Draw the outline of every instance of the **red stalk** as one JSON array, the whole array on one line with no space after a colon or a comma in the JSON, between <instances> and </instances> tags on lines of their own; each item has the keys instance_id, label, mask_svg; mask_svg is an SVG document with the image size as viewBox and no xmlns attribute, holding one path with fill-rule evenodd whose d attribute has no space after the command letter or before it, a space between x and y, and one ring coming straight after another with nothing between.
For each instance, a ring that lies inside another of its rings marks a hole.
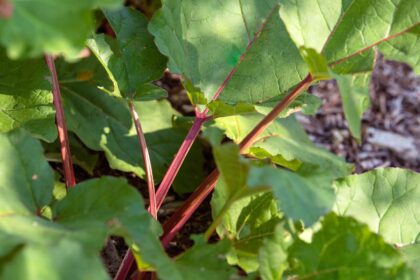
<instances>
[{"instance_id":1,"label":"red stalk","mask_svg":"<svg viewBox=\"0 0 420 280\"><path fill-rule=\"evenodd\" d=\"M208 112L208 107L203 112L199 113L196 109L196 117L192 126L176 155L164 177L156 194L157 198L157 205L158 209L159 209L171 186L182 164L185 159L187 154L199 133L203 124L207 120L206 116ZM254 37L247 45L245 50L244 50L235 66L230 71L225 79L214 95L212 100L216 100L232 78L237 70L238 66L244 59L248 51L259 37L261 33L266 25L268 19L273 13L277 9L277 5L276 5L261 25L259 29L256 33Z\"/></svg>"},{"instance_id":2,"label":"red stalk","mask_svg":"<svg viewBox=\"0 0 420 280\"><path fill-rule=\"evenodd\" d=\"M64 173L66 184L67 189L73 187L76 183L72 162L71 158L71 154L68 135L66 125L64 112L62 104L59 84L55 65L53 56L49 55L45 55L45 60L50 72L52 80L51 81L52 86L53 102L56 112L56 122L61 148L61 156L63 164Z\"/></svg>"},{"instance_id":3,"label":"red stalk","mask_svg":"<svg viewBox=\"0 0 420 280\"><path fill-rule=\"evenodd\" d=\"M156 196L153 175L152 167L146 141L141 125L139 118L134 106L133 102L129 99L128 103L131 115L136 129L138 141L142 152L145 169L147 180L150 204L148 210L153 217L153 218L157 219L157 209ZM131 270L134 263L134 257L131 251L132 250L128 250L122 262L114 279L117 280L126 280Z\"/></svg>"},{"instance_id":4,"label":"red stalk","mask_svg":"<svg viewBox=\"0 0 420 280\"><path fill-rule=\"evenodd\" d=\"M199 115L195 117L193 124L184 140L179 149L167 171L156 193L156 197L157 209L160 208L180 168L187 155L200 131L203 124L206 120L206 118Z\"/></svg>"},{"instance_id":5,"label":"red stalk","mask_svg":"<svg viewBox=\"0 0 420 280\"><path fill-rule=\"evenodd\" d=\"M162 243L166 247L188 220L205 199L211 192L213 190L218 178L219 174L216 168L200 185L184 203L179 210L177 210L163 226L164 234L161 238ZM240 143L240 151L242 153L254 143L256 139L277 117L292 101L296 99L298 95L310 85L312 81L311 75L308 75L305 79L301 81L297 87L292 92L279 102L273 110L266 116L259 123Z\"/></svg>"},{"instance_id":6,"label":"red stalk","mask_svg":"<svg viewBox=\"0 0 420 280\"><path fill-rule=\"evenodd\" d=\"M150 203L149 204L149 211L152 216L157 220L157 209L156 200L155 187L152 168L151 162L147 145L146 141L141 125L139 118L134 106L133 102L129 99L128 103L131 115L136 129L138 141L142 152L143 159L147 181L148 186L149 198Z\"/></svg>"}]
</instances>

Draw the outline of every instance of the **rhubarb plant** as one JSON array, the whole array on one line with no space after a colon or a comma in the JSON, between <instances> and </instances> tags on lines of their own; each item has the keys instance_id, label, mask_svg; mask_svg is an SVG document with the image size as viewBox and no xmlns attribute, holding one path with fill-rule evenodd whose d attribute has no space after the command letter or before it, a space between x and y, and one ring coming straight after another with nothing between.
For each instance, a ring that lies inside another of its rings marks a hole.
<instances>
[{"instance_id":1,"label":"rhubarb plant","mask_svg":"<svg viewBox=\"0 0 420 280\"><path fill-rule=\"evenodd\" d=\"M419 75L420 7L415 0L247 0L209 1L185 0L139 1L137 8L116 0L44 1L2 0L0 4L0 279L110 279L98 255L105 242L116 236L122 237L129 248L114 279L354 279L419 279L420 209L416 204L420 197L420 174L397 168L382 168L354 175L352 164L314 144L294 116L296 112L314 115L321 101L307 90L322 80L336 79L349 131L358 143L363 141L362 115L369 106L368 90L372 70L379 52L389 59L405 62ZM206 231L192 237L195 245L178 255L168 254L176 236L198 208L209 196L212 219ZM165 70L178 75L195 115L184 116L173 108L159 81ZM102 158L107 161L109 173L141 178L147 186L145 199L125 179L106 176L86 179L73 164L82 167L90 177L98 177L95 171ZM170 216L163 219L158 213L171 189L186 201Z\"/></svg>"}]
</instances>

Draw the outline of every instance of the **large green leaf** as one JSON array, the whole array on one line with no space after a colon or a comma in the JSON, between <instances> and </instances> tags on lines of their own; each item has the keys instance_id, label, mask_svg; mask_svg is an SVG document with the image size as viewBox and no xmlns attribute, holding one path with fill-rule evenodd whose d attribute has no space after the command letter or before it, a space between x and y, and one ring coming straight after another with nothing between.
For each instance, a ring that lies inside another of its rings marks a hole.
<instances>
[{"instance_id":1,"label":"large green leaf","mask_svg":"<svg viewBox=\"0 0 420 280\"><path fill-rule=\"evenodd\" d=\"M113 29L116 34L117 40L110 37L106 38L103 34L97 35L92 39L88 41L88 45L105 68L114 84L114 90L118 94L132 99L135 97L145 96L149 98L152 91L146 89L153 86L151 85L145 88L145 84L157 79L161 76L165 68L166 60L158 51L154 44L152 36L147 32L147 19L139 12L130 8L122 8L116 11L106 10L104 12ZM162 97L162 93L154 96L157 97Z\"/></svg>"},{"instance_id":2,"label":"large green leaf","mask_svg":"<svg viewBox=\"0 0 420 280\"><path fill-rule=\"evenodd\" d=\"M69 272L75 269L81 275L90 275L95 279L105 279L106 275L97 255L107 235L113 234L125 237L127 242L136 244L141 250L144 260L158 267L165 267L170 260L166 257L158 238L161 229L146 211L140 195L123 180L110 178L97 179L76 185L63 200L53 203L53 222L41 217L41 208L51 203L54 180L53 172L44 158L41 144L21 129L7 134L0 134L1 149L0 156L0 168L2 172L0 184L0 228L1 236L13 235L12 242L13 246L2 252L2 256L7 255L9 261L0 267L1 278L12 279L69 279L75 275Z\"/></svg>"},{"instance_id":3,"label":"large green leaf","mask_svg":"<svg viewBox=\"0 0 420 280\"><path fill-rule=\"evenodd\" d=\"M278 206L286 216L295 220L302 220L306 226L310 226L317 221L320 217L326 213L332 208L335 198L334 192L329 181L322 178L318 180L317 175L313 176L311 173L302 175L283 169L276 169L267 167L255 168L251 170L247 183L250 187L263 186L268 186L272 188L274 196L278 202Z\"/></svg>"},{"instance_id":4,"label":"large green leaf","mask_svg":"<svg viewBox=\"0 0 420 280\"><path fill-rule=\"evenodd\" d=\"M3 49L0 49L0 132L6 132L19 127L24 127L33 135L46 141L53 142L57 135L57 131L54 120L55 114L52 104L52 95L50 91L51 86L48 80L48 70L44 61L40 59L34 60L13 61L8 58Z\"/></svg>"},{"instance_id":5,"label":"large green leaf","mask_svg":"<svg viewBox=\"0 0 420 280\"><path fill-rule=\"evenodd\" d=\"M332 207L335 198L333 189L331 186L332 179L329 181L323 176L307 170L301 174L295 173L284 169L267 166L259 167L247 162L239 156L239 148L231 143L219 146L213 147L215 159L221 176L221 181L216 188L214 200L212 204L216 222L223 220L219 217L224 214L240 199L262 191L266 191L271 189L278 204L278 206L287 217L297 220L302 220L307 225L311 225L315 222ZM236 234L231 220L227 228ZM234 174L231 170L235 170Z\"/></svg>"},{"instance_id":6,"label":"large green leaf","mask_svg":"<svg viewBox=\"0 0 420 280\"><path fill-rule=\"evenodd\" d=\"M385 243L381 237L371 232L367 226L360 224L353 219L348 217L340 217L330 213L322 222L322 229L314 235L311 244L298 240L289 248L289 257L292 267L292 273L296 274L296 279L396 279L418 279L414 272L409 268L401 254L389 244Z\"/></svg>"},{"instance_id":7,"label":"large green leaf","mask_svg":"<svg viewBox=\"0 0 420 280\"><path fill-rule=\"evenodd\" d=\"M308 0L287 0L283 2L280 13L291 36L297 45L312 48L326 56L328 62L335 62L349 57L366 50L367 47L386 41L384 45L393 44L392 38L411 31L420 21L419 9L416 0L400 0L379 2L375 0L345 0L339 1L329 0L316 2ZM407 47L414 41L406 41Z\"/></svg>"},{"instance_id":8,"label":"large green leaf","mask_svg":"<svg viewBox=\"0 0 420 280\"><path fill-rule=\"evenodd\" d=\"M2 173L0 184L0 260L7 259L7 262L0 262L0 279L74 279L72 278L107 279L106 272L99 259L98 254L107 236L112 235L124 237L127 244L131 245L143 263L152 264L161 279L194 279L193 275L207 271L214 271L223 265L220 255L225 254L229 247L225 242L212 246L201 244L174 263L165 253L158 238L162 232L159 225L146 210L141 195L124 180L110 177L94 179L78 184L68 192L64 199L52 203L53 173L44 158L40 143L21 130L0 135L2 149L0 153L0 169ZM186 266L189 262L196 261L197 254L207 254L208 262L192 267ZM41 207L49 205L52 215L50 219L41 216ZM219 275L229 275L233 272L225 263L223 271Z\"/></svg>"},{"instance_id":9,"label":"large green leaf","mask_svg":"<svg viewBox=\"0 0 420 280\"><path fill-rule=\"evenodd\" d=\"M0 43L7 48L8 54L11 58L40 56L44 53L57 54L63 54L68 57L76 57L83 48L88 35L93 31L94 25L92 9L100 7L116 7L122 3L120 0L81 0L77 1L69 0L63 0L59 1L51 0L11 0L13 11L12 16L7 19L0 19Z\"/></svg>"},{"instance_id":10,"label":"large green leaf","mask_svg":"<svg viewBox=\"0 0 420 280\"><path fill-rule=\"evenodd\" d=\"M74 241L66 239L55 240L54 244L48 246L36 244L30 244L26 243L24 247L16 248L11 255L7 256L11 260L6 264L0 267L0 277L3 279L43 279L81 279L85 278L94 279L108 279L108 275L102 266L102 264L95 254L86 253L82 245ZM50 238L47 234L44 238Z\"/></svg>"},{"instance_id":11,"label":"large green leaf","mask_svg":"<svg viewBox=\"0 0 420 280\"><path fill-rule=\"evenodd\" d=\"M412 66L417 75L420 75L420 38L420 25L416 25L418 26L412 29L407 32L402 36L397 37L393 39L388 43L384 43L379 45L379 50L384 54L387 59L392 59L406 62L411 66ZM402 15L406 12L401 12ZM410 9L414 7L408 7Z\"/></svg>"},{"instance_id":12,"label":"large green leaf","mask_svg":"<svg viewBox=\"0 0 420 280\"><path fill-rule=\"evenodd\" d=\"M72 159L73 164L77 165L84 169L90 176L93 176L94 167L95 168L99 158L99 154L87 148L81 142L74 134L69 132L68 135L69 140ZM49 162L61 162L61 146L58 140L52 143L43 143L44 148L46 157Z\"/></svg>"},{"instance_id":13,"label":"large green leaf","mask_svg":"<svg viewBox=\"0 0 420 280\"><path fill-rule=\"evenodd\" d=\"M278 224L274 230L274 235L270 238L265 238L263 245L259 250L258 258L260 263L260 275L263 280L274 280L281 279L283 272L288 268L287 257L287 249L289 245L287 241L285 241L285 232L282 224Z\"/></svg>"},{"instance_id":14,"label":"large green leaf","mask_svg":"<svg viewBox=\"0 0 420 280\"><path fill-rule=\"evenodd\" d=\"M298 83L307 74L306 65L299 55L299 51L290 38L278 14L278 0L226 1L211 1L201 2L196 0L178 1L165 1L161 10L157 11L150 25L149 29L156 39L156 43L162 53L169 57L169 67L171 71L183 74L192 84L203 92L209 102L237 63L241 54L246 53L233 76L220 96L221 100L230 104L234 104L240 102L252 104L262 102L276 96L284 94L290 88ZM247 45L253 40L252 47L247 49Z\"/></svg>"},{"instance_id":15,"label":"large green leaf","mask_svg":"<svg viewBox=\"0 0 420 280\"><path fill-rule=\"evenodd\" d=\"M362 74L357 77L342 77L336 76L342 97L345 114L352 135L360 141L360 124L361 116L367 108L366 104L369 79L369 75L364 72L372 70L374 62L373 46L377 46L390 58L405 60L418 70L420 58L418 41L419 33L420 14L416 4L416 0L379 1L373 0L344 0L340 1L330 0L322 1L300 0L285 0L280 10L280 14L291 36L297 45L306 48L311 48L325 56L326 60L332 65L335 72L341 74Z\"/></svg>"},{"instance_id":16,"label":"large green leaf","mask_svg":"<svg viewBox=\"0 0 420 280\"><path fill-rule=\"evenodd\" d=\"M217 231L220 236L229 238L233 245L228 258L229 263L238 265L247 272L253 272L259 268L260 258L259 253L263 249L268 259L273 254L268 252L268 248L260 249L265 242L276 242L280 240L274 236L276 225L280 222L283 215L279 212L279 208L285 216L297 220L301 220L307 225L311 225L331 209L334 202L334 191L330 184L321 185L314 182L310 176L306 177L286 170L269 167L260 167L251 165L238 157L238 149L233 149L231 145L216 147L215 159L221 174L221 179L216 186L211 204L214 220L219 224ZM266 191L271 189L273 193L254 195L259 191ZM282 267L277 267L276 271L280 271ZM218 155L218 149L223 152ZM235 170L234 174L230 170ZM270 273L266 270L265 274Z\"/></svg>"},{"instance_id":17,"label":"large green leaf","mask_svg":"<svg viewBox=\"0 0 420 280\"><path fill-rule=\"evenodd\" d=\"M201 236L192 236L195 243L193 247L181 255L176 258L176 264L183 278L181 279L207 279L211 280L230 279L237 273L235 269L227 264L225 257L230 247L229 241L225 240L220 241L216 244L207 244L206 240Z\"/></svg>"},{"instance_id":18,"label":"large green leaf","mask_svg":"<svg viewBox=\"0 0 420 280\"><path fill-rule=\"evenodd\" d=\"M50 203L52 199L52 194L54 179L54 175L48 164L44 159L42 147L39 142L33 139L29 134L22 130L19 130L0 135L0 168L2 175L0 178L0 207L1 215L11 213L9 214L17 213L22 214L35 213L40 211L42 207Z\"/></svg>"},{"instance_id":19,"label":"large green leaf","mask_svg":"<svg viewBox=\"0 0 420 280\"><path fill-rule=\"evenodd\" d=\"M335 211L341 215L348 215L368 224L372 231L379 233L389 242L401 244L408 244L420 239L420 210L418 206L418 202L420 198L420 174L407 170L396 168L381 168L359 175L353 175L336 182L337 194L337 199L335 207Z\"/></svg>"},{"instance_id":20,"label":"large green leaf","mask_svg":"<svg viewBox=\"0 0 420 280\"><path fill-rule=\"evenodd\" d=\"M310 169L310 173L322 175L322 177L330 180L348 175L351 170L350 166L340 158L332 154L321 148L317 147L312 143L299 123L292 117L284 119L277 119L256 139L254 145L245 153L255 157L262 159L268 158L277 164L299 172L305 175ZM216 119L216 126L225 130L226 135L235 142L238 143L248 134L263 117L261 114L250 114L242 116L234 116Z\"/></svg>"},{"instance_id":21,"label":"large green leaf","mask_svg":"<svg viewBox=\"0 0 420 280\"><path fill-rule=\"evenodd\" d=\"M400 250L404 257L407 261L410 266L415 270L420 277L420 243L416 243L418 244L414 244L402 247Z\"/></svg>"},{"instance_id":22,"label":"large green leaf","mask_svg":"<svg viewBox=\"0 0 420 280\"><path fill-rule=\"evenodd\" d=\"M128 107L124 99L107 94L97 87L101 86L109 89L110 83L106 81L106 74L94 57L73 65L61 65L60 72L61 87L64 107L69 130L74 132L88 148L98 151L103 149L111 167L123 171L132 172L144 179L145 174L139 145ZM157 183L161 180L174 155L185 137L186 132L181 129L172 128L172 116L179 115L170 105L169 101L164 100L160 101L135 102L135 107L138 114L144 131L150 154L154 175ZM200 183L203 174L202 167L203 159L200 153L199 142L193 148L175 183L175 189L180 192L189 192Z\"/></svg>"}]
</instances>

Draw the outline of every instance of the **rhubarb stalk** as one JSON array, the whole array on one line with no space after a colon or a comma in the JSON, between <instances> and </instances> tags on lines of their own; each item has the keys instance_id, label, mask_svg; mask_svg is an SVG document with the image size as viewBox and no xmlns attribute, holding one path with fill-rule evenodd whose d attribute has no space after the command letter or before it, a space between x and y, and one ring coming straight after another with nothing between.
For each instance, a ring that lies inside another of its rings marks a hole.
<instances>
[{"instance_id":1,"label":"rhubarb stalk","mask_svg":"<svg viewBox=\"0 0 420 280\"><path fill-rule=\"evenodd\" d=\"M66 125L64 112L62 104L59 84L55 65L54 61L54 57L50 55L45 55L45 60L50 72L51 76L51 81L53 98L53 102L56 112L56 122L60 144L61 148L60 149L63 166L66 185L67 189L73 187L76 183L72 162L71 155L69 140Z\"/></svg>"},{"instance_id":2,"label":"rhubarb stalk","mask_svg":"<svg viewBox=\"0 0 420 280\"><path fill-rule=\"evenodd\" d=\"M216 168L200 185L176 212L169 219L169 220L163 224L164 234L161 238L162 243L166 247L205 199L215 187L219 174L218 170ZM312 80L311 75L307 75L305 79L301 81L297 87L289 94L277 104L275 108L266 116L259 123L240 143L240 149L241 153L245 152L255 141L257 138L277 117L290 103L298 97L300 93L306 89L311 84Z\"/></svg>"}]
</instances>

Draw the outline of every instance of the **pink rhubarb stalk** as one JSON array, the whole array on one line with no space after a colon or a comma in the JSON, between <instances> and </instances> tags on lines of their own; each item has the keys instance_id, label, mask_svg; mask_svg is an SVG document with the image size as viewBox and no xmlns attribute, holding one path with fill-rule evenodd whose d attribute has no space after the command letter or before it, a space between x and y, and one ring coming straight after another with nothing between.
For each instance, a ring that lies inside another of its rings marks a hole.
<instances>
[{"instance_id":1,"label":"pink rhubarb stalk","mask_svg":"<svg viewBox=\"0 0 420 280\"><path fill-rule=\"evenodd\" d=\"M139 118L134 106L133 102L130 100L128 103L131 115L133 119L137 134L137 136L140 148L141 148L147 181L149 196L149 211L152 216L157 220L157 209L156 200L155 187L152 168L151 162L147 145L146 141L141 125Z\"/></svg>"},{"instance_id":2,"label":"pink rhubarb stalk","mask_svg":"<svg viewBox=\"0 0 420 280\"><path fill-rule=\"evenodd\" d=\"M157 205L158 209L159 209L171 186L182 164L185 159L187 154L199 133L203 124L207 119L208 107L202 112L198 112L196 109L196 117L192 126L180 148L170 166L163 179L157 192ZM238 66L243 60L249 50L259 37L262 31L265 27L268 19L277 8L277 6L272 9L272 10L262 24L252 40L248 44L236 64L231 70L223 82L214 95L212 99L213 101L217 99L220 95L231 79L237 70Z\"/></svg>"},{"instance_id":3,"label":"pink rhubarb stalk","mask_svg":"<svg viewBox=\"0 0 420 280\"><path fill-rule=\"evenodd\" d=\"M166 247L205 199L215 187L219 174L218 170L216 168L200 185L176 212L170 218L163 226L164 234L161 238L162 243ZM305 79L301 81L297 87L288 95L278 103L274 109L266 116L259 123L240 143L240 149L241 153L245 152L256 140L259 135L264 131L291 102L297 98L299 94L307 88L311 84L312 80L311 75L308 75Z\"/></svg>"},{"instance_id":4,"label":"pink rhubarb stalk","mask_svg":"<svg viewBox=\"0 0 420 280\"><path fill-rule=\"evenodd\" d=\"M157 210L160 208L179 170L194 142L200 132L202 126L206 119L206 118L199 115L194 119L193 124L188 133L186 137L180 147L176 155L168 169L161 183L159 188L156 193Z\"/></svg>"},{"instance_id":5,"label":"pink rhubarb stalk","mask_svg":"<svg viewBox=\"0 0 420 280\"><path fill-rule=\"evenodd\" d=\"M54 57L50 55L45 55L45 60L50 72L51 76L52 91L53 97L53 102L56 112L56 122L61 148L61 156L63 164L64 174L67 188L73 187L76 183L72 162L71 155L69 140L66 125L64 112L62 104L59 84L55 65L54 61Z\"/></svg>"},{"instance_id":6,"label":"pink rhubarb stalk","mask_svg":"<svg viewBox=\"0 0 420 280\"><path fill-rule=\"evenodd\" d=\"M148 211L153 217L153 218L157 219L157 209L155 188L152 167L147 145L146 141L137 112L131 99L128 103L131 115L136 129L138 141L141 148L145 169L147 180L149 196L149 207ZM126 280L133 266L135 260L131 250L128 250L122 262L114 279L117 280Z\"/></svg>"}]
</instances>

